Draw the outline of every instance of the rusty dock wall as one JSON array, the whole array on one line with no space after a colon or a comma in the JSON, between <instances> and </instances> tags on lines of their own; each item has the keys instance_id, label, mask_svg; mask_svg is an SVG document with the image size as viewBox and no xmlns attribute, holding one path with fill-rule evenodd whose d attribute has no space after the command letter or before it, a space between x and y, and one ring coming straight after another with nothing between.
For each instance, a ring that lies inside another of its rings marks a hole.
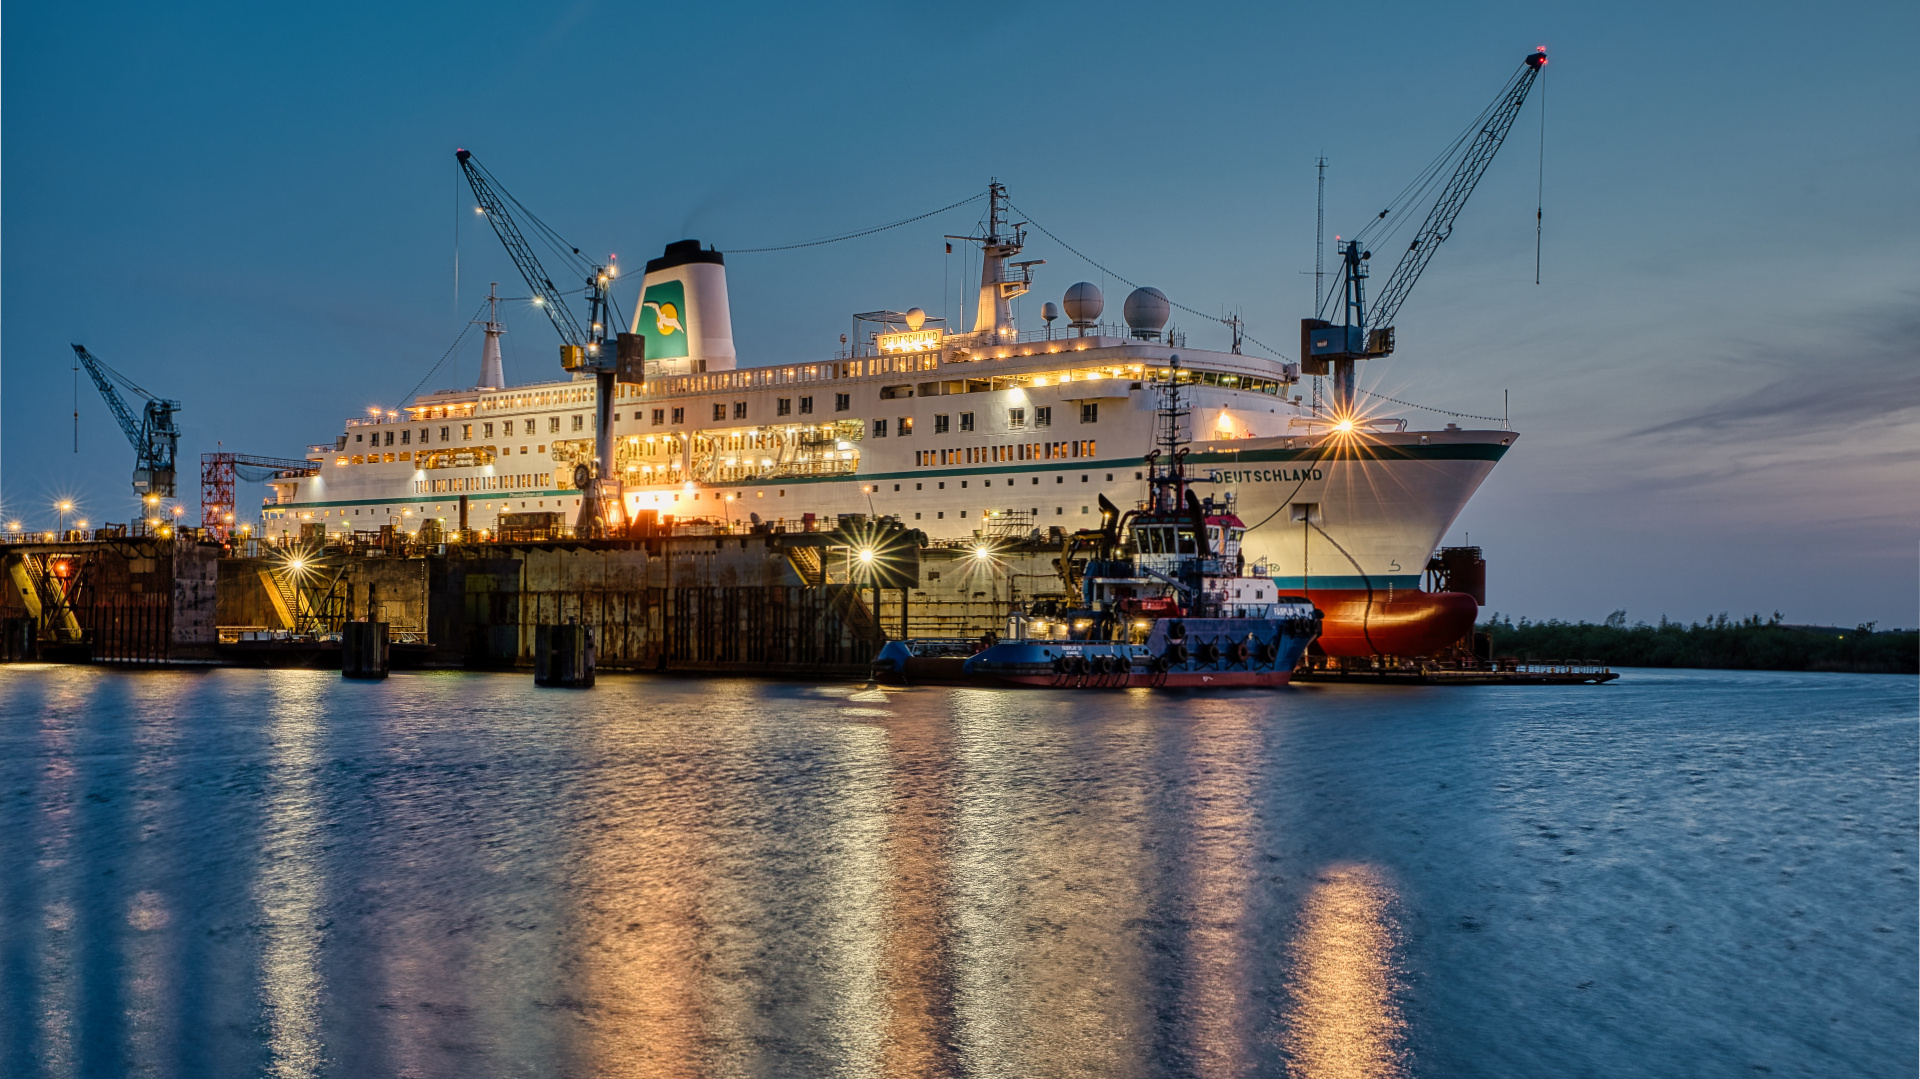
<instances>
[{"instance_id":1,"label":"rusty dock wall","mask_svg":"<svg viewBox=\"0 0 1920 1079\"><path fill-rule=\"evenodd\" d=\"M338 639L345 621L371 618L388 623L397 667L512 668L531 666L536 626L572 622L593 627L601 669L861 678L886 638L903 636L975 637L1002 628L1009 601L1058 594L1057 547L1002 545L989 560L968 549L895 544L888 552L884 587L858 562L853 545L819 533L679 535L630 540L411 544L375 542L313 548L240 542L223 547L184 531L179 536L69 535L65 541L0 542L0 560L7 568L0 618L8 634L3 659L60 659L112 663L223 663L277 666L337 665Z\"/></svg>"}]
</instances>

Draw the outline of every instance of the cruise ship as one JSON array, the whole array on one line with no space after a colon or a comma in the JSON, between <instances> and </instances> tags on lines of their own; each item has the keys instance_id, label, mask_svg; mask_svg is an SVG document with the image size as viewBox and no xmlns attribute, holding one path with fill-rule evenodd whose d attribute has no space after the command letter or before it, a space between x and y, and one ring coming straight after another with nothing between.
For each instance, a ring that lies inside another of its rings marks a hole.
<instances>
[{"instance_id":1,"label":"cruise ship","mask_svg":"<svg viewBox=\"0 0 1920 1079\"><path fill-rule=\"evenodd\" d=\"M1043 328L1017 328L1011 301L1033 291L1037 260L1020 260L1025 232L1006 220L1004 189L994 183L979 245L983 256L976 315L969 329L950 328L917 308L861 312L831 359L739 366L734 346L723 253L687 239L647 263L631 331L646 338L645 382L617 385L611 410L621 520L716 528L829 526L843 515L894 516L939 544L1098 527L1100 495L1123 507L1143 498L1160 397L1155 385L1176 376L1188 383L1190 473L1223 501L1230 495L1246 528L1241 550L1247 573L1270 578L1282 593L1306 596L1325 614L1319 648L1334 657L1430 655L1470 634L1478 604L1467 594L1422 592L1422 576L1442 537L1517 436L1509 430L1411 430L1404 419L1338 415L1307 400L1297 364L1189 347L1167 327L1171 307L1158 289L1137 288L1123 301L1123 325L1103 320L1107 302L1097 286L1079 281L1042 307ZM501 376L498 320L488 320L477 387L422 395L403 408L351 418L330 442L308 447L315 475L273 481L260 532L298 539L388 527L494 534L507 514L577 515L596 460L596 387L592 375L510 387Z\"/></svg>"}]
</instances>

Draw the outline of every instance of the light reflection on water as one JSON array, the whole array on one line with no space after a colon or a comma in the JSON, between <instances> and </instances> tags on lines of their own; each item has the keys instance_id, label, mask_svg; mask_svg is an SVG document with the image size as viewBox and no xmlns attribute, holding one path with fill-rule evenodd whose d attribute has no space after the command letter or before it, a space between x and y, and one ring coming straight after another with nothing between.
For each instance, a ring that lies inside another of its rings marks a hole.
<instances>
[{"instance_id":1,"label":"light reflection on water","mask_svg":"<svg viewBox=\"0 0 1920 1079\"><path fill-rule=\"evenodd\" d=\"M13 668L0 680L0 1073L333 1076L1355 1076L1841 1072L1912 1075L1915 937L1913 680L1666 674L1600 690L1376 692L1326 688L1202 697L790 685L612 677L590 692L536 691L521 676L405 675L367 686L312 672L172 674Z\"/></svg>"},{"instance_id":2,"label":"light reflection on water","mask_svg":"<svg viewBox=\"0 0 1920 1079\"><path fill-rule=\"evenodd\" d=\"M1302 906L1299 931L1292 945L1292 1008L1286 1021L1284 1040L1293 1074L1306 1079L1383 1079L1406 1074L1401 1049L1406 1024L1395 996L1401 987L1395 965L1397 927L1390 914L1394 895L1375 866L1344 865L1328 868L1317 881Z\"/></svg>"},{"instance_id":3,"label":"light reflection on water","mask_svg":"<svg viewBox=\"0 0 1920 1079\"><path fill-rule=\"evenodd\" d=\"M255 899L261 943L260 974L270 1074L283 1079L306 1079L317 1074L324 1058L317 1011L323 987L317 970L326 896L324 870L318 858L323 833L322 810L315 788L319 763L317 744L325 704L318 686L310 682L291 693L276 694L268 708L270 761L261 808L264 824Z\"/></svg>"}]
</instances>

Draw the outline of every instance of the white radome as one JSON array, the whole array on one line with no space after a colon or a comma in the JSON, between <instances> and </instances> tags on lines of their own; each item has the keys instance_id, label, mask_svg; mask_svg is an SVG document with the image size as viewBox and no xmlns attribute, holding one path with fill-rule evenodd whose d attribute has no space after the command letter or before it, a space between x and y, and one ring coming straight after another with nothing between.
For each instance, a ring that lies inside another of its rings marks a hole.
<instances>
[{"instance_id":1,"label":"white radome","mask_svg":"<svg viewBox=\"0 0 1920 1079\"><path fill-rule=\"evenodd\" d=\"M1104 309L1104 296L1099 287L1090 282L1083 281L1070 286L1065 293L1062 305L1067 316L1076 325L1091 325L1098 320Z\"/></svg>"}]
</instances>

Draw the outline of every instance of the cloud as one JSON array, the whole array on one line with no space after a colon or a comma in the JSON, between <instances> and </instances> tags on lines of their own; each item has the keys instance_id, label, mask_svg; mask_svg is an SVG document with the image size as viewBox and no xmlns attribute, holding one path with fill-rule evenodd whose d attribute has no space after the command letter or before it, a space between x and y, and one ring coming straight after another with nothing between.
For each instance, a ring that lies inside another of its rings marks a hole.
<instances>
[{"instance_id":1,"label":"cloud","mask_svg":"<svg viewBox=\"0 0 1920 1079\"><path fill-rule=\"evenodd\" d=\"M1748 437L1752 428L1789 421L1796 435L1901 423L1920 410L1920 293L1908 293L1898 305L1875 308L1829 327L1830 332L1801 338L1750 342L1727 357L1746 369L1768 371L1776 376L1764 387L1637 431L1633 437L1691 434L1725 438Z\"/></svg>"}]
</instances>

